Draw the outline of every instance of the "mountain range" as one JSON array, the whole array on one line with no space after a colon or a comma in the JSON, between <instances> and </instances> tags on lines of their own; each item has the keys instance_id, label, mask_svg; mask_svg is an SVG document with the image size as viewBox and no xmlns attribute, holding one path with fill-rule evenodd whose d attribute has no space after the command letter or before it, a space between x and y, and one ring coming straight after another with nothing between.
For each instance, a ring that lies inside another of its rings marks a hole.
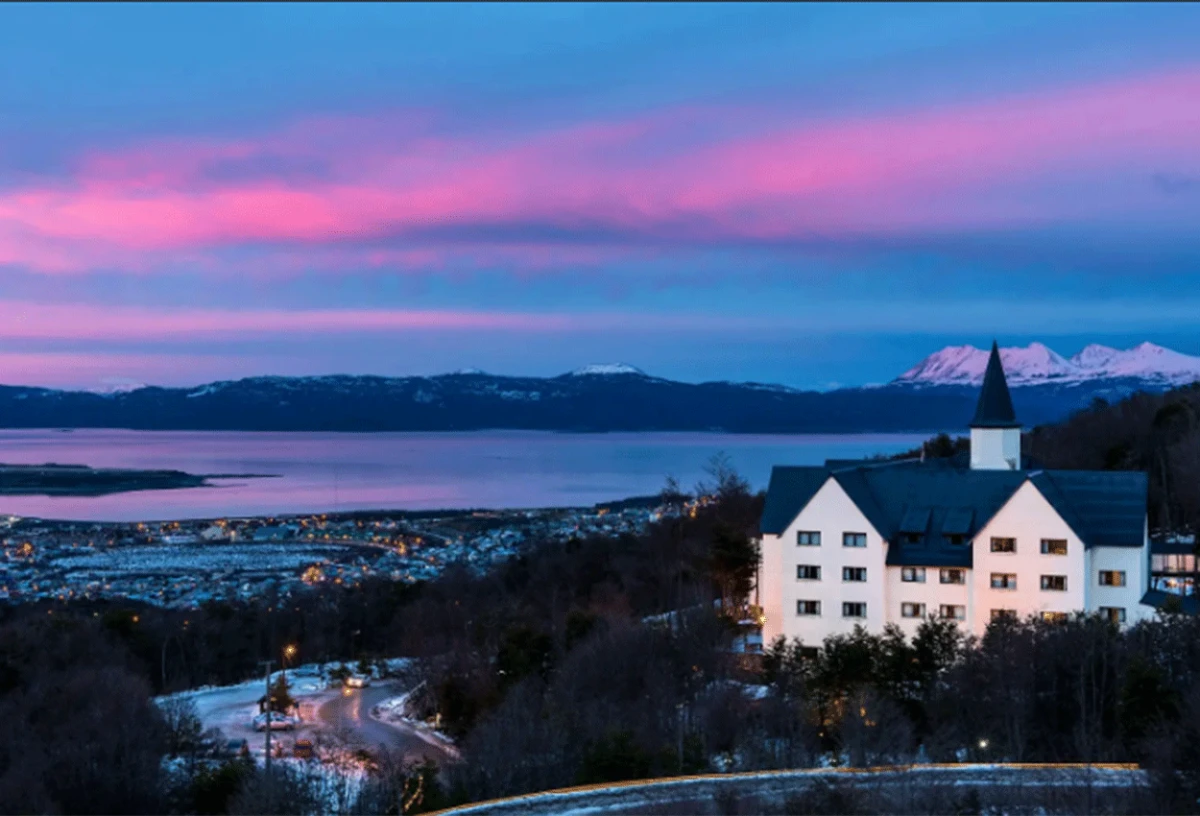
<instances>
[{"instance_id":1,"label":"mountain range","mask_svg":"<svg viewBox=\"0 0 1200 816\"><path fill-rule=\"evenodd\" d=\"M1109 380L1133 379L1150 386L1179 386L1200 380L1200 358L1186 355L1146 342L1127 350L1120 350L1097 344L1089 345L1072 357L1065 358L1043 344L1035 342L1024 348L1001 348L1001 358L1010 386L1082 383ZM982 380L989 352L969 346L951 346L929 356L897 378L894 382L915 385L978 385Z\"/></svg>"},{"instance_id":2,"label":"mountain range","mask_svg":"<svg viewBox=\"0 0 1200 816\"><path fill-rule=\"evenodd\" d=\"M964 430L972 413L988 352L969 346L953 346L937 351L886 385L820 392L752 382L683 383L657 377L625 364L593 365L551 378L501 376L470 369L431 377L329 376L303 377L255 377L188 388L168 388L125 383L98 393L0 385L0 428L120 428L157 430L346 431L457 431L495 429L575 431L722 431L734 433L838 433ZM1037 342L1026 347L1001 349L1018 416L1027 426L1056 421L1100 398L1112 401L1139 390L1159 391L1200 380L1200 359L1147 343L1122 351L1094 344L1068 359Z\"/></svg>"}]
</instances>

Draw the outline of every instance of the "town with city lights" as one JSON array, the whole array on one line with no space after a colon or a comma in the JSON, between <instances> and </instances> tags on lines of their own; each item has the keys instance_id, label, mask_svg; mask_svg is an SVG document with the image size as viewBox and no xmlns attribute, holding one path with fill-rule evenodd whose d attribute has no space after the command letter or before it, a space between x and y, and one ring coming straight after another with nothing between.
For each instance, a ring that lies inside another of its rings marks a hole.
<instances>
[{"instance_id":1,"label":"town with city lights","mask_svg":"<svg viewBox=\"0 0 1200 816\"><path fill-rule=\"evenodd\" d=\"M198 607L206 602L287 597L323 586L353 587L369 577L411 583L433 579L449 565L461 565L478 572L519 553L526 542L559 542L596 535L637 534L668 511L657 506L657 499L640 499L583 508L560 508L508 511L381 512L138 523L91 523L8 517L1 519L0 601L123 599L174 608Z\"/></svg>"}]
</instances>

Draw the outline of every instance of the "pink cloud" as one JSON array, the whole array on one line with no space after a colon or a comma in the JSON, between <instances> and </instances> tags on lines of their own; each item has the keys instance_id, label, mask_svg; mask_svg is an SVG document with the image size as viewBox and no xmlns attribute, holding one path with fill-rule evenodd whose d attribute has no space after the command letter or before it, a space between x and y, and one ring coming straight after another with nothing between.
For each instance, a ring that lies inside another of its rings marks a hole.
<instances>
[{"instance_id":1,"label":"pink cloud","mask_svg":"<svg viewBox=\"0 0 1200 816\"><path fill-rule=\"evenodd\" d=\"M604 312L578 314L489 311L371 309L249 309L245 310L164 308L0 301L0 341L26 340L120 341L210 338L235 339L253 336L300 333L317 334L334 333L353 334L446 331L490 331L537 333L625 329L658 330L719 327L746 328L758 325L757 321L734 319L724 321L705 315L643 315L634 313Z\"/></svg>"},{"instance_id":2,"label":"pink cloud","mask_svg":"<svg viewBox=\"0 0 1200 816\"><path fill-rule=\"evenodd\" d=\"M242 244L273 245L269 268L317 263L322 252L342 263L435 267L449 263L545 268L564 262L598 263L635 250L640 237L692 243L894 233L1087 219L1106 205L1082 195L1070 201L996 195L995 191L1037 183L1047 174L1084 179L1119 168L1154 169L1158 164L1200 161L1200 66L1169 73L942 108L788 125L773 111L758 117L764 131L729 133L730 110L676 109L618 121L587 122L531 134L457 134L435 133L429 112L364 119L320 119L254 138L157 141L119 152L85 155L72 179L0 192L0 261L54 272L108 265L148 269ZM211 170L222 162L265 163L260 174L225 179ZM302 159L320 163L322 173L294 178L269 168ZM579 233L565 249L538 231ZM512 241L488 237L488 228L512 228ZM755 122L753 114L739 109L737 121ZM390 248L362 248L383 239Z\"/></svg>"}]
</instances>

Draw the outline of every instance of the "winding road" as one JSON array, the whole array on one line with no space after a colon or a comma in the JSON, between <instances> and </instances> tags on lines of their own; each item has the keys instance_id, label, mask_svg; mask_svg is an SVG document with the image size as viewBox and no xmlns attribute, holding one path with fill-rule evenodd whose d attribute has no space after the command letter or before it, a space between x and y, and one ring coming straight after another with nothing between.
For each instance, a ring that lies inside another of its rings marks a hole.
<instances>
[{"instance_id":1,"label":"winding road","mask_svg":"<svg viewBox=\"0 0 1200 816\"><path fill-rule=\"evenodd\" d=\"M386 700L403 694L407 687L395 681L379 681L364 689L328 689L321 683L294 675L293 695L299 703L303 722L297 730L290 732L273 732L272 738L288 750L296 738L317 736L322 732L333 733L354 747L374 751L383 748L399 752L409 761L432 760L443 766L457 760L455 750L401 722L384 722L371 716L372 709ZM230 739L246 739L252 752L261 754L265 741L265 734L254 730L251 722L257 711L257 702L264 693L264 685L257 681L232 686L200 690L186 695L193 701L204 727L217 727Z\"/></svg>"},{"instance_id":2,"label":"winding road","mask_svg":"<svg viewBox=\"0 0 1200 816\"><path fill-rule=\"evenodd\" d=\"M418 761L428 759L443 765L455 759L445 749L424 739L413 729L403 725L382 722L370 716L373 707L403 692L400 687L389 684L380 684L361 689L345 689L343 693L321 704L317 710L317 717L326 727L349 736L352 741L369 750L381 748L401 751L406 759Z\"/></svg>"}]
</instances>

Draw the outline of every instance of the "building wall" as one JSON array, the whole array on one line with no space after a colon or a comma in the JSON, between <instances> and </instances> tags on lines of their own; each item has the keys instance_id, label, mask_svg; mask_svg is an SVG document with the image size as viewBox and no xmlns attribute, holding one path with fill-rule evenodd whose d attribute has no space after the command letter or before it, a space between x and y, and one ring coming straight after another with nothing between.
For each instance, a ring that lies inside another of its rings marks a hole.
<instances>
[{"instance_id":1,"label":"building wall","mask_svg":"<svg viewBox=\"0 0 1200 816\"><path fill-rule=\"evenodd\" d=\"M1125 608L1126 612L1126 624L1132 624L1140 620L1153 617L1154 611L1152 607L1141 604L1141 599L1148 588L1149 539L1142 548L1124 547L1095 547L1089 550L1086 568L1087 591L1088 595L1086 609L1094 612L1103 607ZM1127 584L1123 587L1102 586L1099 582L1100 571L1125 571Z\"/></svg>"},{"instance_id":2,"label":"building wall","mask_svg":"<svg viewBox=\"0 0 1200 816\"><path fill-rule=\"evenodd\" d=\"M966 618L961 624L967 632L981 636L990 622L992 609L1013 609L1020 618L1045 612L1096 611L1100 606L1125 608L1127 625L1153 615L1153 609L1139 602L1148 587L1149 541L1146 535L1143 548L1098 547L1089 550L1032 483L1026 481L972 541L974 568L966 570L965 585L940 584L939 567L927 566L925 584L902 582L902 567L886 567L886 543L836 481L830 478L781 536L763 535L759 593L766 617L763 633L766 644L782 633L789 640L798 636L806 645L818 645L830 634L851 632L856 622L877 633L888 622L897 624L911 638L922 620L901 617L902 603L925 603L927 615L937 615L942 604L966 606ZM1100 570L1126 571L1126 587L1100 587ZM867 581L860 584L842 582L842 566L867 567ZM820 600L822 613L818 617L796 616L797 600ZM1017 574L1015 590L991 589L991 573ZM1016 554L991 553L991 537L1016 538ZM1066 539L1066 556L1041 554L1041 539ZM842 532L866 532L867 548L859 549L842 547ZM842 618L842 602L866 602L866 619ZM795 578L798 564L820 565L820 581L802 581ZM797 546L798 531L820 531L823 540L819 547ZM1041 589L1042 575L1066 575L1066 591Z\"/></svg>"},{"instance_id":3,"label":"building wall","mask_svg":"<svg viewBox=\"0 0 1200 816\"><path fill-rule=\"evenodd\" d=\"M1020 428L997 429L993 428L970 428L971 468L987 470L1012 470L1020 466Z\"/></svg>"},{"instance_id":4,"label":"building wall","mask_svg":"<svg viewBox=\"0 0 1200 816\"><path fill-rule=\"evenodd\" d=\"M909 638L915 635L922 619L903 618L901 606L905 603L925 603L927 615L938 616L941 605L965 606L968 618L959 625L966 626L970 619L969 590L971 579L971 570L963 568L965 581L962 585L940 584L940 567L925 567L926 583L911 583L902 581L903 568L892 566L887 568L886 593L887 622L896 623Z\"/></svg>"},{"instance_id":5,"label":"building wall","mask_svg":"<svg viewBox=\"0 0 1200 816\"><path fill-rule=\"evenodd\" d=\"M857 623L873 631L881 630L885 622L885 545L882 538L835 480L830 478L780 537L764 536L761 597L767 619L764 629L764 640L768 643L780 634L790 639L799 637L805 645L818 646L828 635L851 632ZM862 619L841 617L843 602L866 602L868 615ZM820 581L796 580L796 569L799 564L818 565L821 569ZM815 600L821 603L820 616L797 616L797 600ZM842 579L842 567L866 567L866 582L845 583ZM821 546L797 546L798 531L817 531L821 533ZM866 533L867 546L863 548L843 547L844 532Z\"/></svg>"},{"instance_id":6,"label":"building wall","mask_svg":"<svg viewBox=\"0 0 1200 816\"><path fill-rule=\"evenodd\" d=\"M971 601L968 616L971 633L982 634L990 621L992 609L1013 609L1019 617L1046 612L1069 612L1085 609L1085 550L1082 542L1031 482L1026 481L986 526L977 533L973 542L973 567L970 582ZM1067 540L1067 556L1041 555L1040 544L1042 538ZM991 573L1017 574L1017 589L991 589ZM1067 575L1067 591L1041 590L1041 575ZM1012 554L991 552L991 537L1016 538L1016 552Z\"/></svg>"}]
</instances>

